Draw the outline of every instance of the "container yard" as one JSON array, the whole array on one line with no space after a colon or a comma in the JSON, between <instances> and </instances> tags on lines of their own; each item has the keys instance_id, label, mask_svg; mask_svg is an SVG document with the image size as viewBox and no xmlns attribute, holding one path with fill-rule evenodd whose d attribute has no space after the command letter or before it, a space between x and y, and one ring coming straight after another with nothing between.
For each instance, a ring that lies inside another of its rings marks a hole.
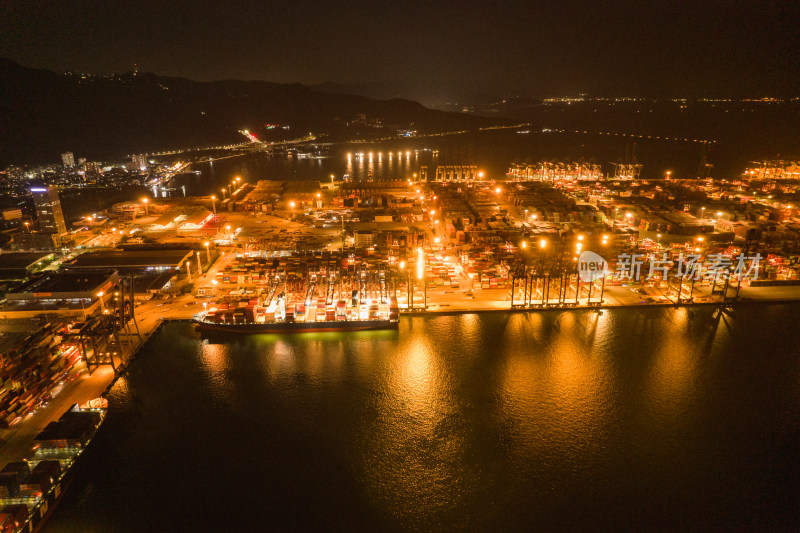
<instances>
[{"instance_id":1,"label":"container yard","mask_svg":"<svg viewBox=\"0 0 800 533\"><path fill-rule=\"evenodd\" d=\"M0 472L0 531L31 531L38 530L53 510L71 481L76 461L90 442L104 418L108 402L102 399L97 399L82 407L76 405L60 417L58 421L52 422L36 437L31 456L24 459L6 464Z\"/></svg>"},{"instance_id":2,"label":"container yard","mask_svg":"<svg viewBox=\"0 0 800 533\"><path fill-rule=\"evenodd\" d=\"M86 369L84 365L77 365L81 359L81 351L73 344L62 343L62 339L66 333L63 325L48 324L35 331L25 334L3 334L0 338L0 427L6 428L26 415L34 411L48 400L54 389L69 379L73 379Z\"/></svg>"}]
</instances>

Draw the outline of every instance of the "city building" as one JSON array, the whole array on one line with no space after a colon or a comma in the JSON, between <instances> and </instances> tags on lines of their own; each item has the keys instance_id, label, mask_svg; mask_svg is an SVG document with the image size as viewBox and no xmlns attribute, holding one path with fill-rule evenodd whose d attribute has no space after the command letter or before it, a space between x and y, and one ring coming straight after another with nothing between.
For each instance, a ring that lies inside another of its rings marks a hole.
<instances>
[{"instance_id":1,"label":"city building","mask_svg":"<svg viewBox=\"0 0 800 533\"><path fill-rule=\"evenodd\" d=\"M65 152L61 154L63 166L67 168L75 168L75 160L73 152Z\"/></svg>"},{"instance_id":2,"label":"city building","mask_svg":"<svg viewBox=\"0 0 800 533\"><path fill-rule=\"evenodd\" d=\"M5 252L0 254L0 280L18 279L22 279L28 276L35 271L42 261L46 261L53 256L46 252Z\"/></svg>"},{"instance_id":3,"label":"city building","mask_svg":"<svg viewBox=\"0 0 800 533\"><path fill-rule=\"evenodd\" d=\"M131 157L134 170L143 170L147 168L148 164L146 154L136 154Z\"/></svg>"},{"instance_id":4,"label":"city building","mask_svg":"<svg viewBox=\"0 0 800 533\"><path fill-rule=\"evenodd\" d=\"M49 273L42 277L34 279L6 294L6 300L0 307L0 319L21 319L45 316L52 320L85 317L110 306L109 300L112 295L110 289L118 283L119 277L115 272L107 273L67 272L69 273Z\"/></svg>"},{"instance_id":5,"label":"city building","mask_svg":"<svg viewBox=\"0 0 800 533\"><path fill-rule=\"evenodd\" d=\"M61 238L59 234L55 233L33 232L19 232L14 235L14 242L18 250L46 250L51 251L61 247Z\"/></svg>"},{"instance_id":6,"label":"city building","mask_svg":"<svg viewBox=\"0 0 800 533\"><path fill-rule=\"evenodd\" d=\"M31 189L37 214L37 224L39 232L62 235L67 233L67 229L60 203L58 191L56 187L51 186Z\"/></svg>"},{"instance_id":7,"label":"city building","mask_svg":"<svg viewBox=\"0 0 800 533\"><path fill-rule=\"evenodd\" d=\"M187 261L194 257L194 251L190 249L157 249L159 250L101 251L93 251L80 254L73 260L63 265L68 271L86 270L114 270L124 273L143 271L173 271L181 269Z\"/></svg>"}]
</instances>

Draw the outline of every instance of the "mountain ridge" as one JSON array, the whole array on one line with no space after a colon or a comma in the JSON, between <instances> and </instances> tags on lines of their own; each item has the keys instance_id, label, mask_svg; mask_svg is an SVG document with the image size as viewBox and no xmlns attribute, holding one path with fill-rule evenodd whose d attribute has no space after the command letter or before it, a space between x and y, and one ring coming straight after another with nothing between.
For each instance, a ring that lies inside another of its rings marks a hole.
<instances>
[{"instance_id":1,"label":"mountain ridge","mask_svg":"<svg viewBox=\"0 0 800 533\"><path fill-rule=\"evenodd\" d=\"M421 132L476 128L496 123L479 117L430 109L417 102L401 98L381 100L358 95L322 92L298 83L279 83L257 80L223 80L203 82L148 73L127 73L103 76L56 72L26 67L6 58L0 58L0 116L4 117L0 129L0 168L13 164L57 162L62 151L73 151L77 156L97 160L122 157L127 154L242 142L239 130L248 129L263 140L280 140L286 137L300 137L310 132L325 134L331 141L395 135L397 129L413 128ZM266 129L266 124L278 124L289 128Z\"/></svg>"}]
</instances>

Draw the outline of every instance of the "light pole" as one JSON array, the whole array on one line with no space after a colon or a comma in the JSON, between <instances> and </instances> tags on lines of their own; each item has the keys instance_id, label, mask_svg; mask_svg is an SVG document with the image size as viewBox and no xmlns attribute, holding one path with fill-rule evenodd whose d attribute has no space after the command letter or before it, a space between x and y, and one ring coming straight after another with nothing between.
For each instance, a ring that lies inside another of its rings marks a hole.
<instances>
[{"instance_id":1,"label":"light pole","mask_svg":"<svg viewBox=\"0 0 800 533\"><path fill-rule=\"evenodd\" d=\"M145 212L146 216L149 216L149 210L148 205L149 199L145 197L144 196L141 200L145 207Z\"/></svg>"},{"instance_id":2,"label":"light pole","mask_svg":"<svg viewBox=\"0 0 800 533\"><path fill-rule=\"evenodd\" d=\"M427 285L425 277L425 272L424 257L422 247L417 247L417 261L416 265L417 273L417 279L422 283L423 289L423 309L427 309Z\"/></svg>"},{"instance_id":3,"label":"light pole","mask_svg":"<svg viewBox=\"0 0 800 533\"><path fill-rule=\"evenodd\" d=\"M407 280L407 307L410 311L410 303L409 296L410 292L408 286L410 284L410 280L411 279ZM402 278L402 276L405 271L405 261L400 261L399 264L399 269L401 273L400 275Z\"/></svg>"},{"instance_id":4,"label":"light pole","mask_svg":"<svg viewBox=\"0 0 800 533\"><path fill-rule=\"evenodd\" d=\"M542 274L542 270L544 269L542 258L544 251L547 246L548 241L542 237L539 241L539 255L537 269L537 287L539 284L539 278ZM549 272L545 271L544 276L544 280L542 284L541 306L546 306L547 302L546 296L549 291Z\"/></svg>"},{"instance_id":5,"label":"light pole","mask_svg":"<svg viewBox=\"0 0 800 533\"><path fill-rule=\"evenodd\" d=\"M212 210L215 215L216 213L216 207L215 205L216 197L215 195L211 195L212 205Z\"/></svg>"},{"instance_id":6,"label":"light pole","mask_svg":"<svg viewBox=\"0 0 800 533\"><path fill-rule=\"evenodd\" d=\"M30 222L26 222L28 221L24 222L24 223L26 227L26 230L29 234L30 232L30 227L29 229Z\"/></svg>"},{"instance_id":7,"label":"light pole","mask_svg":"<svg viewBox=\"0 0 800 533\"><path fill-rule=\"evenodd\" d=\"M207 261L208 262L210 262L210 251L209 247L210 243L207 241L203 243L206 249Z\"/></svg>"}]
</instances>

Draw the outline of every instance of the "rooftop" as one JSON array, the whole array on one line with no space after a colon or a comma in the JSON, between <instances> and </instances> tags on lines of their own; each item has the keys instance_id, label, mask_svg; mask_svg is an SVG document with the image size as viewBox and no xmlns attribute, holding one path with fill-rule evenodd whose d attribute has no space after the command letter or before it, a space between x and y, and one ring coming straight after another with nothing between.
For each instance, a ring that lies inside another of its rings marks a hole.
<instances>
[{"instance_id":1,"label":"rooftop","mask_svg":"<svg viewBox=\"0 0 800 533\"><path fill-rule=\"evenodd\" d=\"M24 270L44 258L51 254L48 252L8 252L0 254L0 274L5 270Z\"/></svg>"},{"instance_id":2,"label":"rooftop","mask_svg":"<svg viewBox=\"0 0 800 533\"><path fill-rule=\"evenodd\" d=\"M112 251L103 251L87 252L80 255L68 265L68 268L85 269L95 268L144 267L167 267L178 268L185 258L193 253L188 249L165 249L160 250Z\"/></svg>"},{"instance_id":3,"label":"rooftop","mask_svg":"<svg viewBox=\"0 0 800 533\"><path fill-rule=\"evenodd\" d=\"M30 294L47 293L64 293L95 292L108 281L110 276L106 273L68 273L53 273L31 281L25 284L15 291L18 293L26 293Z\"/></svg>"}]
</instances>

